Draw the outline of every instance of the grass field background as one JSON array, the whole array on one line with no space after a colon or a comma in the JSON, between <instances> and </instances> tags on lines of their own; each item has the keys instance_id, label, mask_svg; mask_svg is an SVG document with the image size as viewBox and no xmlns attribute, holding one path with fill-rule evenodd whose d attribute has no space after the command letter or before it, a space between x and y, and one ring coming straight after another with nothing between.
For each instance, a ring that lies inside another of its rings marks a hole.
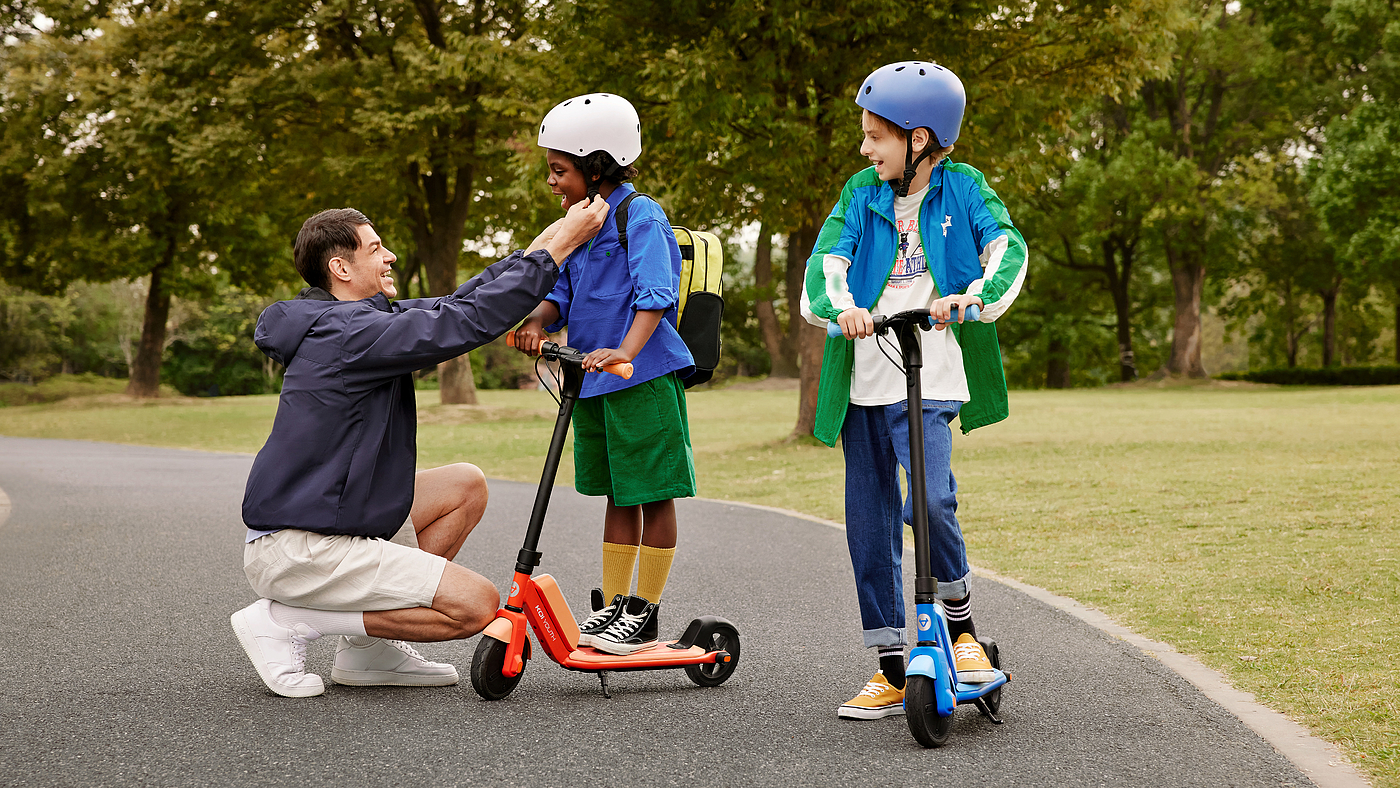
<instances>
[{"instance_id":1,"label":"grass field background","mask_svg":"<svg viewBox=\"0 0 1400 788\"><path fill-rule=\"evenodd\" d=\"M1170 643L1225 673L1238 686L1344 748L1380 787L1400 788L1400 402L1400 387L1306 389L1238 386L1012 392L1012 419L955 439L954 469L960 486L960 514L974 563L1094 606L1142 634ZM843 463L841 451L785 439L795 419L796 392L732 388L692 393L688 399L700 495L786 508L843 521ZM111 396L0 409L0 434L104 441L255 453L267 435L276 406L275 396L139 403ZM556 406L544 392L483 391L481 407L441 406L434 392L420 392L420 467L470 460L494 477L536 482ZM558 483L570 483L573 469L567 456Z\"/></svg>"}]
</instances>

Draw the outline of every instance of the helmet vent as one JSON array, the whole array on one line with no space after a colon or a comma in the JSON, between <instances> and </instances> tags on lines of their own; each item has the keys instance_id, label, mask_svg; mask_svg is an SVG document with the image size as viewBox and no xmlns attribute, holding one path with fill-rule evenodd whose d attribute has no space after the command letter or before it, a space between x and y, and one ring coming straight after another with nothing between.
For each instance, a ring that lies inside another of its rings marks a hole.
<instances>
[{"instance_id":1,"label":"helmet vent","mask_svg":"<svg viewBox=\"0 0 1400 788\"><path fill-rule=\"evenodd\" d=\"M568 101L567 101L562 105L564 106L568 106L572 103L572 99Z\"/></svg>"},{"instance_id":2,"label":"helmet vent","mask_svg":"<svg viewBox=\"0 0 1400 788\"><path fill-rule=\"evenodd\" d=\"M900 72L906 68L906 66L900 66L895 69L896 72Z\"/></svg>"},{"instance_id":3,"label":"helmet vent","mask_svg":"<svg viewBox=\"0 0 1400 788\"><path fill-rule=\"evenodd\" d=\"M591 99L585 99L584 102L585 105L591 104Z\"/></svg>"},{"instance_id":4,"label":"helmet vent","mask_svg":"<svg viewBox=\"0 0 1400 788\"><path fill-rule=\"evenodd\" d=\"M872 86L868 85L865 88L864 93L866 94L870 94L872 90Z\"/></svg>"},{"instance_id":5,"label":"helmet vent","mask_svg":"<svg viewBox=\"0 0 1400 788\"><path fill-rule=\"evenodd\" d=\"M922 67L919 71L919 75L922 76L926 76L926 72Z\"/></svg>"}]
</instances>

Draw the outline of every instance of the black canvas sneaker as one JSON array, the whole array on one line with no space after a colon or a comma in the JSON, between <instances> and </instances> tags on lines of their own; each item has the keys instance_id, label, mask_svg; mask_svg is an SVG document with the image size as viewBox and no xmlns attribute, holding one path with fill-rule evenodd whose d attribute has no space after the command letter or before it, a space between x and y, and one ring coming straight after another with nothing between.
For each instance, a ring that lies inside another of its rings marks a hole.
<instances>
[{"instance_id":1,"label":"black canvas sneaker","mask_svg":"<svg viewBox=\"0 0 1400 788\"><path fill-rule=\"evenodd\" d=\"M579 625L580 633L578 647L586 647L594 645L594 637L606 629L620 614L627 598L620 594L615 596L611 603L605 606L601 589L593 588L591 594L591 604L592 614Z\"/></svg>"},{"instance_id":2,"label":"black canvas sneaker","mask_svg":"<svg viewBox=\"0 0 1400 788\"><path fill-rule=\"evenodd\" d=\"M593 648L615 655L627 655L656 646L658 641L658 605L651 603L640 597L633 596L627 598L616 619L605 629L592 638Z\"/></svg>"}]
</instances>

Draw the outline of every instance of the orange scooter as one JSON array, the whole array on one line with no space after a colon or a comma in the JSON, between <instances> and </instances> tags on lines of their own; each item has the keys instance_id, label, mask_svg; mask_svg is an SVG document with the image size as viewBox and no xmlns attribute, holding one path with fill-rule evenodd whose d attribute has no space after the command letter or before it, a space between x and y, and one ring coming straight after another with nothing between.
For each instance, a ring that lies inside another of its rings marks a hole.
<instances>
[{"instance_id":1,"label":"orange scooter","mask_svg":"<svg viewBox=\"0 0 1400 788\"><path fill-rule=\"evenodd\" d=\"M584 378L582 363L585 353L545 341L540 348L542 360L559 362L562 373L558 415L523 546L518 555L515 573L506 604L484 631L474 655L470 674L473 688L486 700L499 700L512 693L533 653L526 631L528 622L546 656L566 669L598 673L605 699L610 697L608 678L609 672L682 668L693 682L701 686L717 686L732 676L740 654L739 634L733 624L721 617L705 616L692 620L680 637L622 657L579 645L580 630L556 581L549 575L532 576L543 555L537 548L571 418ZM631 378L632 364L616 364L602 369L625 378ZM506 339L514 347L514 331Z\"/></svg>"}]
</instances>

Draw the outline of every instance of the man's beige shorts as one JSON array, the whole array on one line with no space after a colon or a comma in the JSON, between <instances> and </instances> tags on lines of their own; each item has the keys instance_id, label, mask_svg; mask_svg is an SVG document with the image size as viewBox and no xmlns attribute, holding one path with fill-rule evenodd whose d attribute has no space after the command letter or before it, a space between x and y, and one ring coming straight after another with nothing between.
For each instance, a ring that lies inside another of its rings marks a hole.
<instances>
[{"instance_id":1,"label":"man's beige shorts","mask_svg":"<svg viewBox=\"0 0 1400 788\"><path fill-rule=\"evenodd\" d=\"M292 529L278 531L245 544L244 571L255 593L290 606L331 611L372 611L431 606L447 562L444 558L418 549L415 532L410 520L391 541L346 535L326 535Z\"/></svg>"}]
</instances>

